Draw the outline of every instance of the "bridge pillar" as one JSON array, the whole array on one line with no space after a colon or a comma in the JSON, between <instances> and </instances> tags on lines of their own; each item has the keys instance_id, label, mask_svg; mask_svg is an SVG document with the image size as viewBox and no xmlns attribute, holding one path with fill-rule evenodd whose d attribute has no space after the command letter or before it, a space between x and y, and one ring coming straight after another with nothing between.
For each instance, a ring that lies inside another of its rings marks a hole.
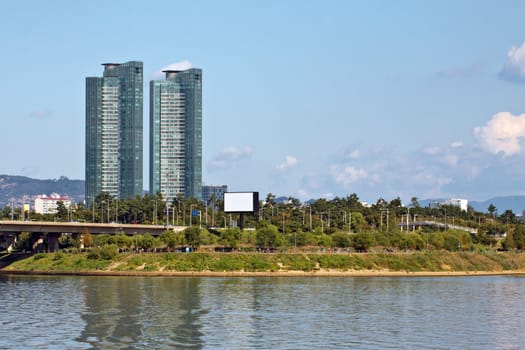
<instances>
[{"instance_id":1,"label":"bridge pillar","mask_svg":"<svg viewBox=\"0 0 525 350\"><path fill-rule=\"evenodd\" d=\"M59 249L59 238L60 234L55 232L51 232L47 234L48 242L48 251L53 252L58 251Z\"/></svg>"},{"instance_id":2,"label":"bridge pillar","mask_svg":"<svg viewBox=\"0 0 525 350\"><path fill-rule=\"evenodd\" d=\"M0 239L0 249L11 251L15 242L16 242L17 238L17 232L5 232L1 234Z\"/></svg>"}]
</instances>

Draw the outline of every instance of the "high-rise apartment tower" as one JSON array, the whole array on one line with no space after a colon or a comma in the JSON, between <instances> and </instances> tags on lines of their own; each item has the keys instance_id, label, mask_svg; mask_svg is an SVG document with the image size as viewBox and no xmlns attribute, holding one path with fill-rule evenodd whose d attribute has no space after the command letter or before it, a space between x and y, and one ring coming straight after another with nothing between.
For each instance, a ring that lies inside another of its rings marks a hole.
<instances>
[{"instance_id":1,"label":"high-rise apartment tower","mask_svg":"<svg viewBox=\"0 0 525 350\"><path fill-rule=\"evenodd\" d=\"M143 194L143 63L136 61L122 63L103 63L104 69L103 77L86 77L86 153L85 157L86 187L86 198L89 203L101 192L105 192L117 198L128 198Z\"/></svg>"},{"instance_id":2,"label":"high-rise apartment tower","mask_svg":"<svg viewBox=\"0 0 525 350\"><path fill-rule=\"evenodd\" d=\"M150 194L160 193L168 202L179 196L201 199L202 173L202 69L191 68L184 71L166 70L166 80L155 80L150 82Z\"/></svg>"}]
</instances>

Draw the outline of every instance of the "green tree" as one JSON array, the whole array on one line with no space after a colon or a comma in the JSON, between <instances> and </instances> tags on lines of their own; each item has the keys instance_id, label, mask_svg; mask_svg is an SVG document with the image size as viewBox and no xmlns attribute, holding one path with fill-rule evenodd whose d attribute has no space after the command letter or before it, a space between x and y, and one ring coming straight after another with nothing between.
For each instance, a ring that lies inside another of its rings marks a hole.
<instances>
[{"instance_id":1,"label":"green tree","mask_svg":"<svg viewBox=\"0 0 525 350\"><path fill-rule=\"evenodd\" d=\"M470 249L472 242L470 235L467 232L455 230L450 230L444 233L444 249L451 251L461 251Z\"/></svg>"},{"instance_id":2,"label":"green tree","mask_svg":"<svg viewBox=\"0 0 525 350\"><path fill-rule=\"evenodd\" d=\"M81 242L79 238L80 237L75 238L70 234L62 234L59 238L59 247L62 248L69 248L71 247L80 248Z\"/></svg>"},{"instance_id":3,"label":"green tree","mask_svg":"<svg viewBox=\"0 0 525 350\"><path fill-rule=\"evenodd\" d=\"M196 249L200 246L201 242L201 231L199 227L197 226L193 226L187 228L183 231L185 239L186 244L188 244L192 249Z\"/></svg>"},{"instance_id":4,"label":"green tree","mask_svg":"<svg viewBox=\"0 0 525 350\"><path fill-rule=\"evenodd\" d=\"M511 223L515 223L516 221L516 216L513 212L512 210L508 209L503 212L500 217L501 221L508 224Z\"/></svg>"},{"instance_id":5,"label":"green tree","mask_svg":"<svg viewBox=\"0 0 525 350\"><path fill-rule=\"evenodd\" d=\"M374 242L374 238L371 233L365 232L361 232L354 235L352 244L354 248L356 251L365 252L367 251L373 246Z\"/></svg>"},{"instance_id":6,"label":"green tree","mask_svg":"<svg viewBox=\"0 0 525 350\"><path fill-rule=\"evenodd\" d=\"M279 247L283 245L283 240L282 236L279 232L277 227L273 225L268 225L257 229L256 237L257 247L260 248L270 248L274 249Z\"/></svg>"},{"instance_id":7,"label":"green tree","mask_svg":"<svg viewBox=\"0 0 525 350\"><path fill-rule=\"evenodd\" d=\"M220 243L225 246L231 247L235 249L239 247L239 243L241 238L241 230L238 228L228 228L230 229L223 230L221 233L220 239Z\"/></svg>"},{"instance_id":8,"label":"green tree","mask_svg":"<svg viewBox=\"0 0 525 350\"><path fill-rule=\"evenodd\" d=\"M517 249L521 250L525 249L525 226L522 224L517 224L515 228L513 234L513 238L515 245Z\"/></svg>"},{"instance_id":9,"label":"green tree","mask_svg":"<svg viewBox=\"0 0 525 350\"><path fill-rule=\"evenodd\" d=\"M58 219L63 220L67 220L69 211L67 207L65 205L63 201L57 201L56 216Z\"/></svg>"},{"instance_id":10,"label":"green tree","mask_svg":"<svg viewBox=\"0 0 525 350\"><path fill-rule=\"evenodd\" d=\"M11 219L12 208L9 206L5 206L4 208L0 210L0 219Z\"/></svg>"},{"instance_id":11,"label":"green tree","mask_svg":"<svg viewBox=\"0 0 525 350\"><path fill-rule=\"evenodd\" d=\"M334 233L332 236L332 243L334 247L342 248L346 248L351 246L352 244L351 236L349 234L338 232L339 233Z\"/></svg>"},{"instance_id":12,"label":"green tree","mask_svg":"<svg viewBox=\"0 0 525 350\"><path fill-rule=\"evenodd\" d=\"M327 248L332 247L332 238L330 235L323 233L317 236L317 244L318 246Z\"/></svg>"},{"instance_id":13,"label":"green tree","mask_svg":"<svg viewBox=\"0 0 525 350\"><path fill-rule=\"evenodd\" d=\"M352 231L355 232L361 232L366 229L367 224L366 220L363 214L359 212L351 213L351 221Z\"/></svg>"},{"instance_id":14,"label":"green tree","mask_svg":"<svg viewBox=\"0 0 525 350\"><path fill-rule=\"evenodd\" d=\"M166 230L161 234L160 239L168 248L168 249L172 250L183 245L185 243L184 240L184 236L181 232L177 232L170 230Z\"/></svg>"},{"instance_id":15,"label":"green tree","mask_svg":"<svg viewBox=\"0 0 525 350\"><path fill-rule=\"evenodd\" d=\"M142 249L146 251L150 251L157 246L157 244L156 240L153 236L149 235L137 235L136 238L137 247L138 249Z\"/></svg>"},{"instance_id":16,"label":"green tree","mask_svg":"<svg viewBox=\"0 0 525 350\"><path fill-rule=\"evenodd\" d=\"M510 231L502 242L502 246L504 249L509 250L516 249L517 247L517 246L514 240L514 232L512 231Z\"/></svg>"},{"instance_id":17,"label":"green tree","mask_svg":"<svg viewBox=\"0 0 525 350\"><path fill-rule=\"evenodd\" d=\"M269 206L274 206L275 204L275 195L271 194L273 193L268 193L265 200L265 204Z\"/></svg>"},{"instance_id":18,"label":"green tree","mask_svg":"<svg viewBox=\"0 0 525 350\"><path fill-rule=\"evenodd\" d=\"M497 208L491 203L487 209L492 216L494 216L494 214L497 210Z\"/></svg>"},{"instance_id":19,"label":"green tree","mask_svg":"<svg viewBox=\"0 0 525 350\"><path fill-rule=\"evenodd\" d=\"M401 197L394 198L396 199L391 200L388 206L390 208L398 208L402 206L402 202L400 198Z\"/></svg>"},{"instance_id":20,"label":"green tree","mask_svg":"<svg viewBox=\"0 0 525 350\"><path fill-rule=\"evenodd\" d=\"M18 235L17 240L15 245L15 249L28 251L32 250L32 237L31 233L27 232L23 232Z\"/></svg>"}]
</instances>

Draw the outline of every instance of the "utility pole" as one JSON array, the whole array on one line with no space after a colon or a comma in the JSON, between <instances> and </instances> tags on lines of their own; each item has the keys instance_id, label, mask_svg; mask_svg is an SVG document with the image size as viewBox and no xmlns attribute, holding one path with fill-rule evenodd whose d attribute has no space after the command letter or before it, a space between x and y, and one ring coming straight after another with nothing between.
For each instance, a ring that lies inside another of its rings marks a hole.
<instances>
[{"instance_id":1,"label":"utility pole","mask_svg":"<svg viewBox=\"0 0 525 350\"><path fill-rule=\"evenodd\" d=\"M405 247L405 251L408 251L408 239L409 223L409 215L410 217L409 210L411 208L407 208L407 219L406 224L407 222L407 227L405 228L407 228L405 237L406 237Z\"/></svg>"}]
</instances>

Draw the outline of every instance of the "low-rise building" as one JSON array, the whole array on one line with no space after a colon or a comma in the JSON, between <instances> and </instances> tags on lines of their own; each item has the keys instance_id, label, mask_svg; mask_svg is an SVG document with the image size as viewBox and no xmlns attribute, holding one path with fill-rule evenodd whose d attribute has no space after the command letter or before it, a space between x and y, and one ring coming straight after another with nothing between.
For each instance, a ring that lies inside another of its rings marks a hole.
<instances>
[{"instance_id":1,"label":"low-rise building","mask_svg":"<svg viewBox=\"0 0 525 350\"><path fill-rule=\"evenodd\" d=\"M447 199L443 200L433 201L430 203L430 207L437 207L441 205L456 206L460 208L461 210L466 211L468 210L468 200L466 199L461 199L454 198L450 199Z\"/></svg>"},{"instance_id":2,"label":"low-rise building","mask_svg":"<svg viewBox=\"0 0 525 350\"><path fill-rule=\"evenodd\" d=\"M34 209L36 213L43 214L56 214L57 210L58 202L61 201L67 209L71 206L71 202L69 198L65 196L61 196L57 193L53 193L49 196L44 194L37 197L34 202Z\"/></svg>"}]
</instances>

